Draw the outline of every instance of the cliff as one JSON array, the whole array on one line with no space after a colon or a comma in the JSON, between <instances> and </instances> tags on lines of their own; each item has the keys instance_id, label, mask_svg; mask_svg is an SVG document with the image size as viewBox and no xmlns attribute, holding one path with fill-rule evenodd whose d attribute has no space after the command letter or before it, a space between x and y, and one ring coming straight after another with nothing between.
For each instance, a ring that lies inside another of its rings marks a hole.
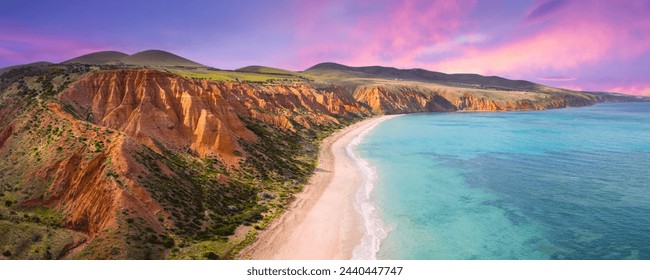
<instances>
[{"instance_id":1,"label":"cliff","mask_svg":"<svg viewBox=\"0 0 650 280\"><path fill-rule=\"evenodd\" d=\"M159 70L127 69L90 71L86 66L66 65L12 70L2 75L0 102L0 197L6 202L0 206L0 231L13 238L0 242L1 249L10 253L10 258L71 258L118 259L231 257L275 217L308 179L314 168L319 141L334 130L371 115L429 112L535 110L591 105L602 100L615 100L616 96L543 88L519 81L505 81L521 88L509 89L378 79L384 68L361 69L373 75L371 79L346 78L262 83L217 81L190 79ZM437 74L414 72L406 76L399 70L389 69L392 75L423 80L434 78ZM497 87L502 80L484 77ZM36 250L47 243L52 249ZM453 77L460 81L471 76Z\"/></svg>"},{"instance_id":2,"label":"cliff","mask_svg":"<svg viewBox=\"0 0 650 280\"><path fill-rule=\"evenodd\" d=\"M243 151L238 141L257 142L257 136L245 127L239 116L245 116L295 132L295 123L307 128L331 123L340 124L334 115L367 115L367 110L361 105L326 92L321 92L303 85L292 86L280 85L255 85L243 83L196 81L188 80L178 76L152 70L120 70L99 73L83 78L61 94L61 101L71 106L73 112L98 125L121 131L157 151L162 148L180 151L188 148L200 157L216 156L222 159L229 165L236 165L241 158L234 153Z\"/></svg>"},{"instance_id":3,"label":"cliff","mask_svg":"<svg viewBox=\"0 0 650 280\"><path fill-rule=\"evenodd\" d=\"M463 88L452 88L441 86L430 86L395 84L384 84L380 85L358 86L355 90L353 96L359 102L369 107L375 114L399 114L429 112L472 111L504 111L527 110L540 110L593 105L598 102L598 98L588 95L547 93L537 92L500 91L496 90L489 91Z\"/></svg>"},{"instance_id":4,"label":"cliff","mask_svg":"<svg viewBox=\"0 0 650 280\"><path fill-rule=\"evenodd\" d=\"M304 85L266 84L196 81L154 70L114 70L79 75L57 95L44 102L6 87L1 111L4 117L14 116L14 122L0 126L0 158L3 189L0 195L11 198L6 215L0 212L0 219L8 218L42 231L66 229L83 236L62 241L59 252L50 252L49 257L98 258L164 258L176 244L222 236L232 236L239 225L256 223L280 208L264 206L285 204L291 194L313 171L316 146L321 131L329 131L370 114L367 108L350 99ZM56 224L42 224L39 211L44 207L62 217ZM6 246L16 258L29 256L28 248ZM221 241L229 249L218 254L227 257L239 242ZM42 84L25 82L26 91L42 92ZM259 201L260 191L274 199ZM35 217L39 222L21 219L21 215ZM23 100L19 107L10 100ZM37 80L29 75L22 80ZM45 255L29 255L40 259Z\"/></svg>"}]
</instances>

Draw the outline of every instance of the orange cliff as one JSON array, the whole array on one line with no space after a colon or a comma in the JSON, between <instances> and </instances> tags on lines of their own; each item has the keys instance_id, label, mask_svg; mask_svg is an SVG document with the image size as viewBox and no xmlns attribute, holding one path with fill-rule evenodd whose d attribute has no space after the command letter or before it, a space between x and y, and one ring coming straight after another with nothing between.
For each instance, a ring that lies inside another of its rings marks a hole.
<instances>
[{"instance_id":1,"label":"orange cliff","mask_svg":"<svg viewBox=\"0 0 650 280\"><path fill-rule=\"evenodd\" d=\"M239 116L246 116L290 130L294 130L294 122L306 127L332 122L339 123L333 115L359 114L367 116L367 110L362 106L352 101L302 85L295 86L279 85L256 85L244 83L195 81L153 70L119 70L93 74L75 83L61 94L61 101L71 105L78 114L94 123L121 131L145 144L155 150L159 150L158 142L168 149L183 150L188 147L201 157L210 156L218 156L230 165L236 165L239 158L234 151L242 151L238 141L256 142L257 136L245 127Z\"/></svg>"},{"instance_id":2,"label":"orange cliff","mask_svg":"<svg viewBox=\"0 0 650 280\"><path fill-rule=\"evenodd\" d=\"M464 89L460 91L442 87L437 88L407 85L360 85L350 91L339 87L327 89L320 89L310 84L253 84L249 83L196 81L153 70L118 70L92 74L73 84L61 94L62 102L71 106L78 115L96 124L121 131L155 150L162 148L184 151L188 148L201 157L217 156L230 165L236 165L240 157L235 155L242 151L238 141L256 142L257 136L245 127L241 117L250 117L293 132L297 124L307 128L330 123L338 123L336 116L366 116L370 114L391 114L450 111L484 111L535 110L594 104L594 100L580 99L565 100L561 95L540 96L515 95L507 100L493 98L499 94Z\"/></svg>"},{"instance_id":3,"label":"orange cliff","mask_svg":"<svg viewBox=\"0 0 650 280\"><path fill-rule=\"evenodd\" d=\"M131 154L138 149L138 145L128 138L121 138L105 152L96 153L91 157L83 156L88 153L80 151L63 160L58 161L45 170L37 173L41 177L52 182L45 194L37 198L23 202L23 206L38 205L53 207L62 206L68 215L67 224L69 228L82 232L93 238L105 230L118 227L117 210L129 209L148 221L153 221L155 217L162 209L140 185L128 174L137 168ZM125 174L120 180L113 180L109 174ZM162 227L151 224L158 230Z\"/></svg>"},{"instance_id":4,"label":"orange cliff","mask_svg":"<svg viewBox=\"0 0 650 280\"><path fill-rule=\"evenodd\" d=\"M101 236L105 239L112 233L122 231L126 211L128 217L142 218L147 226L159 233L174 225L174 221L169 220L170 214L139 181L140 176L151 173L150 167L144 166L133 156L142 151L142 144L160 153L162 148L182 152L190 150L200 157L217 156L233 168L237 168L239 159L246 156L245 151L240 145L240 141L257 142L259 137L246 127L241 117L250 117L293 132L297 125L309 128L339 121L336 116L354 115L358 117L370 115L365 107L351 100L306 86L266 85L226 82L195 81L153 70L120 70L90 74L69 86L60 96L62 105L50 104L49 109L53 118L64 119L72 124L72 131L89 142L105 140L101 131L110 128L119 132L111 135L112 142L102 151L90 151L88 146L80 146L66 158L34 167L32 174L39 180L51 182L47 190L23 201L22 206L60 207L67 215L66 223L68 228L87 234L91 242ZM157 165L172 177L178 176L161 163ZM90 127L81 118L93 123Z\"/></svg>"},{"instance_id":5,"label":"orange cliff","mask_svg":"<svg viewBox=\"0 0 650 280\"><path fill-rule=\"evenodd\" d=\"M437 93L421 88L417 87L398 85L400 86L358 86L354 92L354 97L357 101L368 105L376 114L399 114L410 113L433 112L443 112L456 110L456 108L447 100Z\"/></svg>"},{"instance_id":6,"label":"orange cliff","mask_svg":"<svg viewBox=\"0 0 650 280\"><path fill-rule=\"evenodd\" d=\"M85 240L94 240L100 236L109 237L120 229L120 213L125 209L129 209L130 213L144 220L147 225L156 231L161 231L163 224L157 222L157 214L161 213L162 208L136 180L137 174L143 174L144 168L133 159L135 152L142 150L142 145L129 137L77 119L63 110L60 104L51 101L43 106L23 107L28 118L19 117L5 127L3 144L0 148L0 162L2 167L3 182L8 186L13 185L21 191L13 194L19 211L27 211L44 207L55 209L65 217L62 223L64 227L84 234L85 238L75 238L68 240L63 251L53 251L54 256L62 257ZM116 241L115 245L123 249L125 245ZM62 238L56 242L65 242Z\"/></svg>"},{"instance_id":7,"label":"orange cliff","mask_svg":"<svg viewBox=\"0 0 650 280\"><path fill-rule=\"evenodd\" d=\"M58 96L58 101L35 106L7 106L0 108L5 120L0 130L0 154L4 167L2 172L24 190L16 199L18 205L24 209L43 207L56 209L65 215L64 227L85 234L92 252L101 252L89 258L159 258L165 256L159 251L144 254L148 249L131 250L123 237L127 235L139 238L131 223L142 229L149 229L157 235L156 240L179 222L185 222L194 206L188 204L189 210L179 210L160 197L166 195L146 184L152 173L161 172L172 180L182 195L200 187L184 181L194 170L170 169L164 155L166 149L181 155L219 158L228 169L238 169L242 159L250 156L242 143L257 143L261 137L245 126L253 119L290 134L304 128L317 129L321 126L339 126L340 118L357 119L370 114L366 107L349 98L341 97L333 92L316 89L305 85L261 84L197 81L154 70L115 70L87 74L71 84ZM225 188L223 192L209 197L231 196L227 187L240 185L230 185L228 176L218 175L218 182L208 187L214 189ZM101 249L106 244L118 249L116 255L108 255ZM223 201L210 201L225 210L212 213L227 211ZM69 249L78 246L78 240L65 247ZM18 119L10 118L18 113L18 109L22 110ZM171 211L183 213L176 217ZM251 189L256 186L244 186Z\"/></svg>"},{"instance_id":8,"label":"orange cliff","mask_svg":"<svg viewBox=\"0 0 650 280\"><path fill-rule=\"evenodd\" d=\"M526 110L538 110L562 108L574 106L583 106L594 105L597 101L593 97L557 94L522 92L476 90L465 88L452 88L444 87L395 84L381 85L359 86L355 89L353 96L359 102L368 105L375 114L395 114L431 112L468 111L503 111Z\"/></svg>"}]
</instances>

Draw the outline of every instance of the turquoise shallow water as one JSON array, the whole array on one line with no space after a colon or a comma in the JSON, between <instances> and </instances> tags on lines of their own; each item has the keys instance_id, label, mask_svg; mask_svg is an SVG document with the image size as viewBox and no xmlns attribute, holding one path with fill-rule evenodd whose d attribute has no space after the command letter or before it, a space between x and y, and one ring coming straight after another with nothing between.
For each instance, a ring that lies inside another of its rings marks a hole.
<instances>
[{"instance_id":1,"label":"turquoise shallow water","mask_svg":"<svg viewBox=\"0 0 650 280\"><path fill-rule=\"evenodd\" d=\"M389 233L376 254L379 259L650 259L650 103L621 103L548 111L496 113L448 113L407 115L385 121L368 133L355 151L375 169L374 189L369 197Z\"/></svg>"}]
</instances>

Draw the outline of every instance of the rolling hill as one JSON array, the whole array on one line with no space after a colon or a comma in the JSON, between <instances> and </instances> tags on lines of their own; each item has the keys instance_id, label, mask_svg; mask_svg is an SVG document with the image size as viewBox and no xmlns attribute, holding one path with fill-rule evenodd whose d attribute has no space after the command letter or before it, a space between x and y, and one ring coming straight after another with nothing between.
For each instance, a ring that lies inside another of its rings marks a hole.
<instances>
[{"instance_id":1,"label":"rolling hill","mask_svg":"<svg viewBox=\"0 0 650 280\"><path fill-rule=\"evenodd\" d=\"M206 67L203 65L190 60L171 53L159 50L146 50L148 51L139 52L119 60L127 65L146 66L172 66L195 67Z\"/></svg>"},{"instance_id":2,"label":"rolling hill","mask_svg":"<svg viewBox=\"0 0 650 280\"><path fill-rule=\"evenodd\" d=\"M114 51L103 51L99 52L96 52L84 55L62 62L62 64L79 64L102 65L107 65L105 64L113 65L117 63L122 59L128 57L129 55L125 53Z\"/></svg>"},{"instance_id":3,"label":"rolling hill","mask_svg":"<svg viewBox=\"0 0 650 280\"><path fill-rule=\"evenodd\" d=\"M511 80L496 76L484 76L476 74L449 74L421 69L399 69L391 67L375 66L353 67L330 62L313 65L302 73L325 78L343 79L348 78L370 78L390 80L400 80L437 83L477 87L500 89L535 90L547 89L549 87L527 81L521 80Z\"/></svg>"},{"instance_id":4,"label":"rolling hill","mask_svg":"<svg viewBox=\"0 0 650 280\"><path fill-rule=\"evenodd\" d=\"M289 75L298 75L298 73L291 71L277 68L262 66L246 66L248 67L243 67L235 70L237 71L244 72L259 73L264 74L268 74Z\"/></svg>"},{"instance_id":5,"label":"rolling hill","mask_svg":"<svg viewBox=\"0 0 650 280\"><path fill-rule=\"evenodd\" d=\"M153 67L205 67L205 66L190 60L168 52L159 50L147 50L130 55L121 52L113 51L105 51L92 53L78 57L62 62L62 64L78 64L101 65L127 65Z\"/></svg>"},{"instance_id":6,"label":"rolling hill","mask_svg":"<svg viewBox=\"0 0 650 280\"><path fill-rule=\"evenodd\" d=\"M42 67L46 67L52 64L51 62L47 62L41 61L43 62L37 62L26 64L20 65L16 65L3 68L0 68L0 75L4 73L8 72L14 69L24 68L26 67L35 68Z\"/></svg>"}]
</instances>

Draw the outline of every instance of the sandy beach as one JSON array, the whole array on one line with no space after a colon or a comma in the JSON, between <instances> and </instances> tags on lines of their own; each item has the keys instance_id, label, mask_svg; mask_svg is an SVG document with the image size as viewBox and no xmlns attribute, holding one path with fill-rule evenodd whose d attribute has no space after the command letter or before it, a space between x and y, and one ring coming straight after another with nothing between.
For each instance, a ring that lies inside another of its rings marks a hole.
<instances>
[{"instance_id":1,"label":"sandy beach","mask_svg":"<svg viewBox=\"0 0 650 280\"><path fill-rule=\"evenodd\" d=\"M298 259L350 259L354 249L360 242L365 232L361 216L354 206L355 196L363 181L362 174L352 158L347 154L345 149L355 137L377 124L392 116L380 116L365 120L340 130L324 140L320 148L319 159L316 170L309 183L301 193L297 194L295 199L286 212L266 229L260 233L257 241L240 252L240 259L283 259L287 260Z\"/></svg>"}]
</instances>

